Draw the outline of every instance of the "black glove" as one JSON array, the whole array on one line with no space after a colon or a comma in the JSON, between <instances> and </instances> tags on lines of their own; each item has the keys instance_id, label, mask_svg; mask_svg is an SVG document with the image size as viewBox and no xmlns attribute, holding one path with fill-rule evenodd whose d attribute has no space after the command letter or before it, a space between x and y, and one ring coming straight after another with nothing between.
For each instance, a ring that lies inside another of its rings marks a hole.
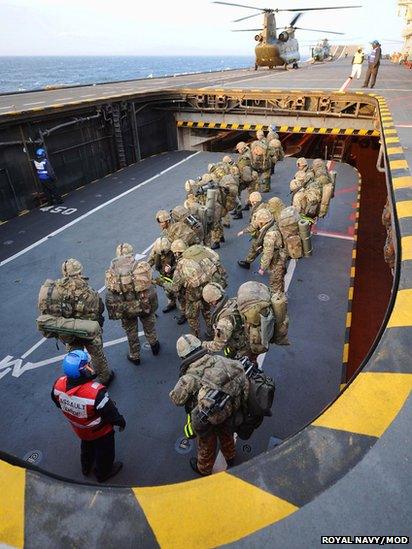
<instances>
[{"instance_id":1,"label":"black glove","mask_svg":"<svg viewBox=\"0 0 412 549\"><path fill-rule=\"evenodd\" d=\"M98 323L102 329L105 321L105 317L103 315L99 315Z\"/></svg>"},{"instance_id":2,"label":"black glove","mask_svg":"<svg viewBox=\"0 0 412 549\"><path fill-rule=\"evenodd\" d=\"M121 432L125 429L126 425L126 422L123 416L120 421L119 419L118 425L119 427L119 432Z\"/></svg>"}]
</instances>

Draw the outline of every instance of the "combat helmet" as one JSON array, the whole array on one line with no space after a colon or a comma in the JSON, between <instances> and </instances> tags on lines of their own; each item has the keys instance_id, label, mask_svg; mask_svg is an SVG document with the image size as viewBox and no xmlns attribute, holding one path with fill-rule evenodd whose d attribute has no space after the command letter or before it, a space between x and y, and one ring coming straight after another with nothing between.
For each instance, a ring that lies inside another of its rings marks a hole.
<instances>
[{"instance_id":1,"label":"combat helmet","mask_svg":"<svg viewBox=\"0 0 412 549\"><path fill-rule=\"evenodd\" d=\"M260 140L264 138L265 136L265 135L262 129L260 129L256 131L256 136L257 140Z\"/></svg>"},{"instance_id":2,"label":"combat helmet","mask_svg":"<svg viewBox=\"0 0 412 549\"><path fill-rule=\"evenodd\" d=\"M204 300L208 303L213 303L219 301L225 294L224 290L220 284L213 282L205 285L202 292L202 296Z\"/></svg>"},{"instance_id":3,"label":"combat helmet","mask_svg":"<svg viewBox=\"0 0 412 549\"><path fill-rule=\"evenodd\" d=\"M172 219L176 222L184 220L184 219L188 216L189 212L183 205L178 205L171 211L171 215Z\"/></svg>"},{"instance_id":4,"label":"combat helmet","mask_svg":"<svg viewBox=\"0 0 412 549\"><path fill-rule=\"evenodd\" d=\"M274 138L269 141L269 146L272 148L280 148L282 146L281 142L278 138Z\"/></svg>"},{"instance_id":5,"label":"combat helmet","mask_svg":"<svg viewBox=\"0 0 412 549\"><path fill-rule=\"evenodd\" d=\"M116 256L118 257L132 254L134 253L134 249L132 245L126 242L118 245L116 249Z\"/></svg>"},{"instance_id":6,"label":"combat helmet","mask_svg":"<svg viewBox=\"0 0 412 549\"><path fill-rule=\"evenodd\" d=\"M247 148L247 144L245 142L241 141L236 144L236 150L239 152Z\"/></svg>"},{"instance_id":7,"label":"combat helmet","mask_svg":"<svg viewBox=\"0 0 412 549\"><path fill-rule=\"evenodd\" d=\"M153 247L153 251L158 254L165 253L169 252L171 249L171 244L169 240L165 237L158 237L154 243Z\"/></svg>"},{"instance_id":8,"label":"combat helmet","mask_svg":"<svg viewBox=\"0 0 412 549\"><path fill-rule=\"evenodd\" d=\"M225 155L222 160L225 164L226 163L232 164L233 162L232 158L228 155Z\"/></svg>"},{"instance_id":9,"label":"combat helmet","mask_svg":"<svg viewBox=\"0 0 412 549\"><path fill-rule=\"evenodd\" d=\"M81 275L83 271L83 266L78 260L71 258L62 263L61 270L64 277L68 277Z\"/></svg>"},{"instance_id":10,"label":"combat helmet","mask_svg":"<svg viewBox=\"0 0 412 549\"><path fill-rule=\"evenodd\" d=\"M186 334L182 336L177 340L176 347L177 353L180 358L184 358L191 354L191 353L202 347L201 341L195 336L191 334Z\"/></svg>"},{"instance_id":11,"label":"combat helmet","mask_svg":"<svg viewBox=\"0 0 412 549\"><path fill-rule=\"evenodd\" d=\"M177 253L183 253L187 248L187 244L181 239L177 239L173 241L171 245L171 250L174 254Z\"/></svg>"},{"instance_id":12,"label":"combat helmet","mask_svg":"<svg viewBox=\"0 0 412 549\"><path fill-rule=\"evenodd\" d=\"M202 183L210 183L213 179L211 174L210 173L206 173L205 175L204 173L201 179Z\"/></svg>"},{"instance_id":13,"label":"combat helmet","mask_svg":"<svg viewBox=\"0 0 412 549\"><path fill-rule=\"evenodd\" d=\"M296 167L297 165L298 169L307 169L308 167L308 163L306 159L307 158L301 157L299 158L298 158L296 162Z\"/></svg>"},{"instance_id":14,"label":"combat helmet","mask_svg":"<svg viewBox=\"0 0 412 549\"><path fill-rule=\"evenodd\" d=\"M159 210L156 214L156 218L157 222L161 223L166 222L171 220L171 217L170 212L169 212L165 210Z\"/></svg>"},{"instance_id":15,"label":"combat helmet","mask_svg":"<svg viewBox=\"0 0 412 549\"><path fill-rule=\"evenodd\" d=\"M257 191L253 191L249 196L249 202L253 205L257 204L262 202L262 198L261 193Z\"/></svg>"},{"instance_id":16,"label":"combat helmet","mask_svg":"<svg viewBox=\"0 0 412 549\"><path fill-rule=\"evenodd\" d=\"M256 213L254 217L254 223L260 226L266 225L267 223L272 222L274 218L272 214L267 208L263 208L257 212Z\"/></svg>"}]
</instances>

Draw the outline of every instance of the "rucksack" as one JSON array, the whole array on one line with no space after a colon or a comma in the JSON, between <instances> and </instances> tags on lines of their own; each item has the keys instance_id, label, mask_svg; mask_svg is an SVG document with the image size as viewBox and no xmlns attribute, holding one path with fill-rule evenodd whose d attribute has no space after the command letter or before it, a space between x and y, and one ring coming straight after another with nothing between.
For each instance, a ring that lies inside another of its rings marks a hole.
<instances>
[{"instance_id":1,"label":"rucksack","mask_svg":"<svg viewBox=\"0 0 412 549\"><path fill-rule=\"evenodd\" d=\"M216 252L205 246L201 245L192 245L183 252L181 262L181 267L187 286L195 288L208 283L212 281L220 284L225 288L227 285L227 276L225 271L221 265L219 256Z\"/></svg>"},{"instance_id":2,"label":"rucksack","mask_svg":"<svg viewBox=\"0 0 412 549\"><path fill-rule=\"evenodd\" d=\"M38 306L39 310L42 315L50 315L55 317L72 318L79 318L99 321L103 312L103 305L97 292L92 289L83 278L71 277L55 280L47 279L40 288L38 299Z\"/></svg>"},{"instance_id":3,"label":"rucksack","mask_svg":"<svg viewBox=\"0 0 412 549\"><path fill-rule=\"evenodd\" d=\"M273 379L268 376L246 357L241 360L244 367L246 375L249 381L248 399L242 405L241 411L235 419L235 431L242 440L248 440L256 428L260 426L265 416L268 417L272 415L271 407L272 408L275 392L275 384Z\"/></svg>"},{"instance_id":4,"label":"rucksack","mask_svg":"<svg viewBox=\"0 0 412 549\"><path fill-rule=\"evenodd\" d=\"M264 142L260 141L254 141L251 145L250 149L251 157L251 167L259 172L262 172L271 169L271 161L268 146Z\"/></svg>"},{"instance_id":5,"label":"rucksack","mask_svg":"<svg viewBox=\"0 0 412 549\"><path fill-rule=\"evenodd\" d=\"M248 336L249 342L252 352L259 354L267 351L275 331L275 318L272 306L270 291L268 287L261 283L253 281L249 281L239 286L237 297L238 309L245 323L245 330Z\"/></svg>"},{"instance_id":6,"label":"rucksack","mask_svg":"<svg viewBox=\"0 0 412 549\"><path fill-rule=\"evenodd\" d=\"M303 253L298 224L300 217L296 209L292 206L291 206L281 210L279 217L278 226L283 238L286 250L289 256L294 259L298 259L302 257Z\"/></svg>"},{"instance_id":7,"label":"rucksack","mask_svg":"<svg viewBox=\"0 0 412 549\"><path fill-rule=\"evenodd\" d=\"M107 289L105 300L106 306L108 313L109 319L114 320L118 320L124 318L134 318L138 316L143 317L155 312L158 307L158 299L156 289L152 284L149 289L144 291L126 295L121 293L113 292Z\"/></svg>"},{"instance_id":8,"label":"rucksack","mask_svg":"<svg viewBox=\"0 0 412 549\"><path fill-rule=\"evenodd\" d=\"M137 262L131 254L113 259L109 268L106 272L106 288L110 291L120 294L133 296L135 294L149 289L152 284L152 271L150 265L146 262Z\"/></svg>"},{"instance_id":9,"label":"rucksack","mask_svg":"<svg viewBox=\"0 0 412 549\"><path fill-rule=\"evenodd\" d=\"M83 340L92 340L101 335L101 327L97 321L71 318L65 318L61 316L57 317L50 315L41 315L36 319L38 330L47 338L57 338L60 336L72 337Z\"/></svg>"}]
</instances>

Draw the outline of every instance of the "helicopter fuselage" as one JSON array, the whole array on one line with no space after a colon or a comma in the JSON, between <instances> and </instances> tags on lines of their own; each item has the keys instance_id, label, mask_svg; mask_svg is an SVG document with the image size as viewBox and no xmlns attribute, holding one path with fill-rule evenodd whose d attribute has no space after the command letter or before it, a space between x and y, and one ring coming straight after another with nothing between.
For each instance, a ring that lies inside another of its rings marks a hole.
<instances>
[{"instance_id":1,"label":"helicopter fuselage","mask_svg":"<svg viewBox=\"0 0 412 549\"><path fill-rule=\"evenodd\" d=\"M271 67L283 66L286 64L292 64L297 62L300 60L300 56L298 46L298 41L294 38L290 38L286 41L282 41L276 38L267 42L261 41L255 48L256 62L256 66L273 68Z\"/></svg>"}]
</instances>

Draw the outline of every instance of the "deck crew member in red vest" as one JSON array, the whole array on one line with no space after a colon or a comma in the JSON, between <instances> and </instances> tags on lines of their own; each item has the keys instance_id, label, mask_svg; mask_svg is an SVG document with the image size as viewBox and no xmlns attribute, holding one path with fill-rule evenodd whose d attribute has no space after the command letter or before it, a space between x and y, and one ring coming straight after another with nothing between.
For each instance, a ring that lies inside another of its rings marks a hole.
<instances>
[{"instance_id":1,"label":"deck crew member in red vest","mask_svg":"<svg viewBox=\"0 0 412 549\"><path fill-rule=\"evenodd\" d=\"M119 426L119 430L123 431L126 425L124 417L119 413L114 402L110 399L106 387L95 380L96 375L90 363L90 355L82 350L75 350L68 353L63 360L63 370L65 375L57 379L51 393L52 399L65 415L74 431L81 440L81 460L82 472L86 476L92 472L93 464L95 467L94 471L98 482L104 482L118 473L122 467L122 462L115 462L115 440L114 425Z\"/></svg>"}]
</instances>

